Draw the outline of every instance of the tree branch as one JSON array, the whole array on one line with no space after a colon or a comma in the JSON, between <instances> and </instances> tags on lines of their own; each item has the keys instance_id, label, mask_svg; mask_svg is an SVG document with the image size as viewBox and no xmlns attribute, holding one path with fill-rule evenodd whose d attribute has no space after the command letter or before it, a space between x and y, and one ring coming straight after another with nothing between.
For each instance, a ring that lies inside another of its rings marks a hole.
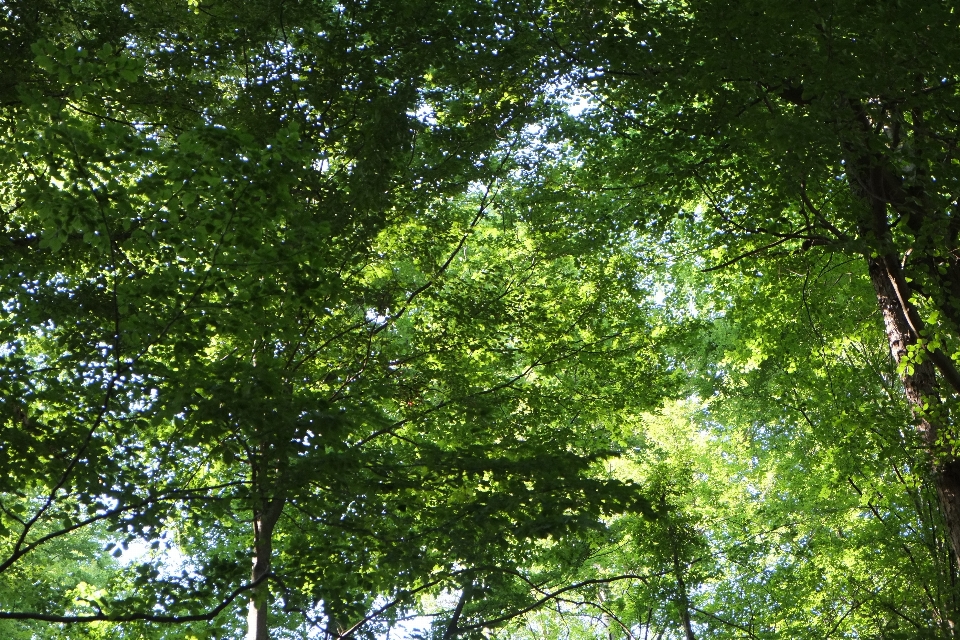
<instances>
[{"instance_id":1,"label":"tree branch","mask_svg":"<svg viewBox=\"0 0 960 640\"><path fill-rule=\"evenodd\" d=\"M0 619L31 620L59 623L126 622L150 622L174 624L212 620L236 599L241 594L256 587L270 576L265 574L256 580L235 589L217 606L203 614L173 615L143 614L120 614L116 615L100 613L92 615L78 615L70 616L46 614L35 612L6 612L0 611Z\"/></svg>"}]
</instances>

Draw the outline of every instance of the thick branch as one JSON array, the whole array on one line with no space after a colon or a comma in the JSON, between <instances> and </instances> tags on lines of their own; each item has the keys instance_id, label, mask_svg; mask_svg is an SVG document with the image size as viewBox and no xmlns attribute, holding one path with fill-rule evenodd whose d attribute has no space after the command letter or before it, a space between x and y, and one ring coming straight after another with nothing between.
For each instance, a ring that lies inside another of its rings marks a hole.
<instances>
[{"instance_id":1,"label":"thick branch","mask_svg":"<svg viewBox=\"0 0 960 640\"><path fill-rule=\"evenodd\" d=\"M101 613L90 615L69 616L46 614L34 612L6 612L0 611L0 619L31 620L58 623L125 622L149 622L173 624L212 620L236 599L241 594L258 586L260 582L266 580L268 576L264 575L257 580L235 589L217 606L205 613L199 614L177 615L139 614L122 614L114 615Z\"/></svg>"}]
</instances>

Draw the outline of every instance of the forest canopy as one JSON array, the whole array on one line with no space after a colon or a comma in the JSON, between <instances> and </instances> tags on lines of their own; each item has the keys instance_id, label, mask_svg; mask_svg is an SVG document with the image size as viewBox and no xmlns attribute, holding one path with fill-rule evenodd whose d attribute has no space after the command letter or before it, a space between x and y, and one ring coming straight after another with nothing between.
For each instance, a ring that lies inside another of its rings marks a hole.
<instances>
[{"instance_id":1,"label":"forest canopy","mask_svg":"<svg viewBox=\"0 0 960 640\"><path fill-rule=\"evenodd\" d=\"M954 638L960 610L960 430L957 425L960 349L960 13L952 2L687 2L204 0L10 0L2 3L0 104L0 637L16 639L520 638L553 639Z\"/></svg>"}]
</instances>

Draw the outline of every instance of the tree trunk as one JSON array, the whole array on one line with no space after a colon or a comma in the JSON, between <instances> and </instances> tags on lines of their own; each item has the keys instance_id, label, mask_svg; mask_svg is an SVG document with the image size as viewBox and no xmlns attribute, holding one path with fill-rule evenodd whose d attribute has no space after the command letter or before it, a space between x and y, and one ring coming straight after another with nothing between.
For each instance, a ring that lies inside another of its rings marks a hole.
<instances>
[{"instance_id":1,"label":"tree trunk","mask_svg":"<svg viewBox=\"0 0 960 640\"><path fill-rule=\"evenodd\" d=\"M692 622L690 614L690 605L687 589L683 575L683 571L677 549L678 539L675 527L671 526L669 529L670 533L672 558L675 578L677 582L678 598L677 603L685 636L685 640L697 640L692 627Z\"/></svg>"},{"instance_id":2,"label":"tree trunk","mask_svg":"<svg viewBox=\"0 0 960 640\"><path fill-rule=\"evenodd\" d=\"M269 575L272 552L272 535L284 505L284 498L278 497L270 501L260 510L254 512L254 554L251 581L260 583L251 592L248 607L246 640L269 640L268 614L269 610Z\"/></svg>"},{"instance_id":3,"label":"tree trunk","mask_svg":"<svg viewBox=\"0 0 960 640\"><path fill-rule=\"evenodd\" d=\"M921 362L914 363L901 374L907 398L918 421L918 428L931 459L933 479L955 557L960 563L960 461L949 450L938 443L939 427L935 421L940 402L935 367L926 353ZM902 274L902 268L895 256L868 257L869 273L883 317L893 360L899 365L907 354L908 347L916 343L919 336L910 320L910 294Z\"/></svg>"},{"instance_id":4,"label":"tree trunk","mask_svg":"<svg viewBox=\"0 0 960 640\"><path fill-rule=\"evenodd\" d=\"M442 640L453 640L460 634L459 625L459 620L462 614L463 608L469 597L473 585L469 583L463 587L461 596L444 633Z\"/></svg>"},{"instance_id":5,"label":"tree trunk","mask_svg":"<svg viewBox=\"0 0 960 640\"><path fill-rule=\"evenodd\" d=\"M847 145L849 185L854 194L861 198L867 209L859 227L861 238L868 243L867 263L869 274L883 318L893 360L899 366L908 353L908 348L916 344L920 338L921 320L910 302L911 292L903 273L903 266L895 249L887 216L888 206L897 203L903 210L906 204L900 178L881 157L857 153L854 147ZM955 560L960 564L960 459L938 440L940 428L952 426L938 423L943 418L940 392L936 374L938 367L949 385L957 387L957 373L950 358L940 352L927 352L903 369L901 379L930 461L932 477ZM869 119L861 105L851 103L866 136L871 130ZM917 216L922 212L904 210L900 215Z\"/></svg>"}]
</instances>

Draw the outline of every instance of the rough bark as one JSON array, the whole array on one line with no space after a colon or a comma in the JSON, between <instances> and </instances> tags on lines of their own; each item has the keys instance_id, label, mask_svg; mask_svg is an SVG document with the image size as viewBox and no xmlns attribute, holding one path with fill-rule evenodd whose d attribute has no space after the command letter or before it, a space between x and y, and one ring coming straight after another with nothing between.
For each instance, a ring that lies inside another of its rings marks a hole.
<instances>
[{"instance_id":1,"label":"rough bark","mask_svg":"<svg viewBox=\"0 0 960 640\"><path fill-rule=\"evenodd\" d=\"M933 481L955 556L960 563L960 460L938 443L940 427L930 416L935 416L940 400L935 368L930 358L925 358L903 371L901 377L908 400L918 421L917 425L931 459ZM907 355L908 347L916 343L918 338L909 320L909 304L910 292L906 290L899 263L889 255L868 259L868 269L882 314L893 360L899 365Z\"/></svg>"},{"instance_id":2,"label":"rough bark","mask_svg":"<svg viewBox=\"0 0 960 640\"><path fill-rule=\"evenodd\" d=\"M247 640L269 640L268 616L269 612L269 587L268 576L270 569L272 554L272 539L274 528L283 509L284 500L278 497L272 500L254 514L254 554L251 581L260 583L251 593L248 605L247 626Z\"/></svg>"},{"instance_id":3,"label":"rough bark","mask_svg":"<svg viewBox=\"0 0 960 640\"><path fill-rule=\"evenodd\" d=\"M911 292L902 272L901 262L893 251L887 215L887 205L890 201L891 181L881 167L869 165L866 160L861 160L854 191L864 198L869 208L868 214L861 227L861 234L873 245L867 257L868 271L883 318L892 357L899 368L911 348L920 338L920 321L910 302ZM917 420L917 426L930 458L932 477L955 557L960 561L960 461L937 443L940 429L936 417L941 399L933 359L926 355L902 368L901 378L909 404Z\"/></svg>"},{"instance_id":4,"label":"rough bark","mask_svg":"<svg viewBox=\"0 0 960 640\"><path fill-rule=\"evenodd\" d=\"M867 206L859 227L861 237L868 245L867 259L868 271L883 318L892 358L899 367L908 354L909 348L917 344L923 329L922 321L910 301L912 293L903 272L903 264L895 250L888 219L888 205L914 221L928 214L919 203L923 198L906 198L901 178L886 159L877 154L861 153L869 144L859 148L847 143L846 150L849 182L852 191ZM960 563L960 460L939 438L941 429L953 425L937 423L944 419L937 376L938 369L949 387L957 389L960 376L949 357L939 351L927 352L902 368L901 379L929 458L932 479L955 559ZM870 135L871 125L863 106L855 102L850 103L865 139Z\"/></svg>"}]
</instances>

